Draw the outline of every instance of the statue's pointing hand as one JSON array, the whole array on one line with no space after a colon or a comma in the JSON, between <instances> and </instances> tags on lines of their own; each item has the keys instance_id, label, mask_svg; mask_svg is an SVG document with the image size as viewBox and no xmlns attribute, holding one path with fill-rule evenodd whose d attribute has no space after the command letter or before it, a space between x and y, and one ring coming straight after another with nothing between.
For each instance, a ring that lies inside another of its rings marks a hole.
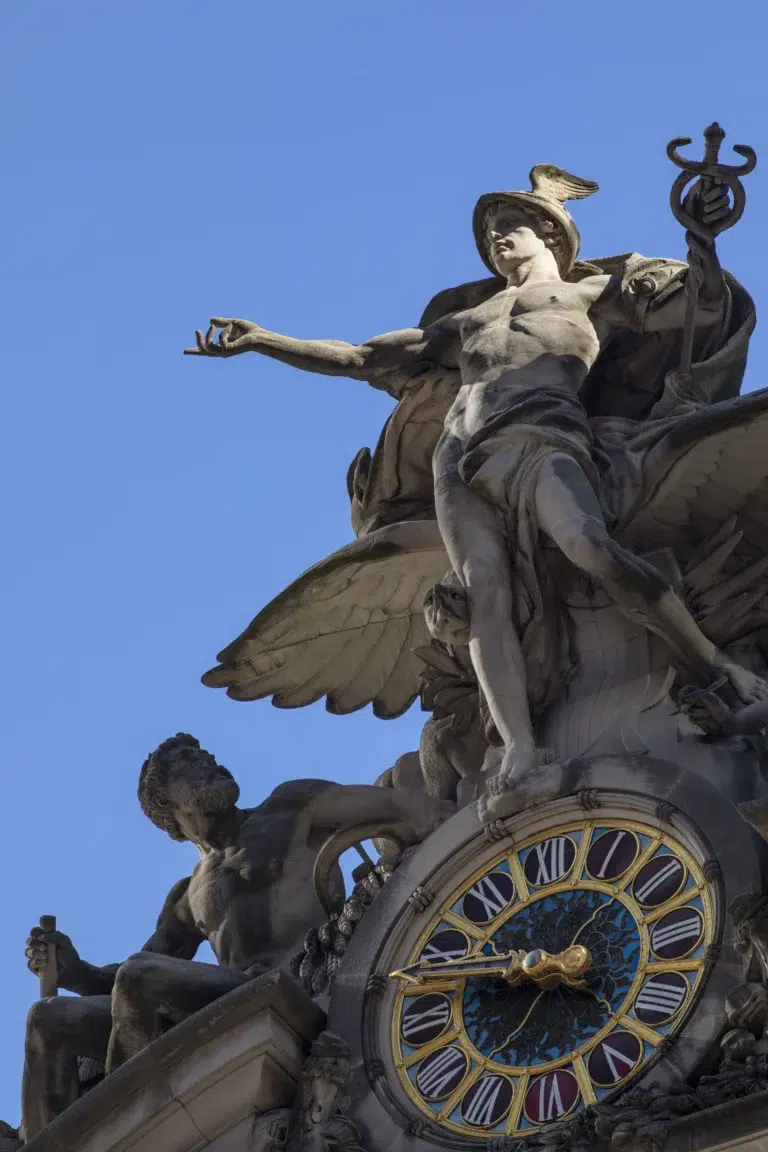
<instances>
[{"instance_id":1,"label":"statue's pointing hand","mask_svg":"<svg viewBox=\"0 0 768 1152\"><path fill-rule=\"evenodd\" d=\"M250 321L229 318L213 317L205 334L200 330L196 331L196 347L184 349L185 354L218 357L232 356L254 348L259 342L259 336L264 330Z\"/></svg>"},{"instance_id":2,"label":"statue's pointing hand","mask_svg":"<svg viewBox=\"0 0 768 1152\"><path fill-rule=\"evenodd\" d=\"M70 938L62 932L57 931L45 933L38 926L31 929L30 935L26 942L25 953L29 970L38 976L46 969L48 957L48 944L54 944L56 951L57 970L59 983L63 986L67 986L68 979L75 976L82 963L81 959Z\"/></svg>"}]
</instances>

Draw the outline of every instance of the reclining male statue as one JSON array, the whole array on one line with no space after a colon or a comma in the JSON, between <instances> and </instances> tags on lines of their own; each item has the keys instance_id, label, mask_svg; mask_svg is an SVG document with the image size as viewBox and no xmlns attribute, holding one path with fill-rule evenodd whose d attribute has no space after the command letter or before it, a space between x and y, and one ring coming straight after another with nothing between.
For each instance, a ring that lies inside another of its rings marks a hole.
<instances>
[{"instance_id":1,"label":"reclining male statue","mask_svg":"<svg viewBox=\"0 0 768 1152\"><path fill-rule=\"evenodd\" d=\"M332 833L366 823L407 825L414 843L423 838L453 811L453 806L419 793L311 779L281 783L257 808L238 808L239 788L232 775L190 735L180 734L162 743L142 765L138 795L145 814L175 840L194 842L201 857L191 874L174 885L167 897L154 932L142 950L121 963L97 968L81 959L67 935L33 933L27 942L28 967L38 974L46 963L48 942L56 945L59 986L80 996L46 999L33 1004L28 1021L22 1097L22 1138L30 1139L78 1097L78 1056L105 1062L108 1074L173 1025L256 976L287 962L302 946L306 932L325 918L313 886L313 868L319 847ZM200 943L208 940L220 966L192 961ZM343 900L343 880L337 868L336 880Z\"/></svg>"}]
</instances>

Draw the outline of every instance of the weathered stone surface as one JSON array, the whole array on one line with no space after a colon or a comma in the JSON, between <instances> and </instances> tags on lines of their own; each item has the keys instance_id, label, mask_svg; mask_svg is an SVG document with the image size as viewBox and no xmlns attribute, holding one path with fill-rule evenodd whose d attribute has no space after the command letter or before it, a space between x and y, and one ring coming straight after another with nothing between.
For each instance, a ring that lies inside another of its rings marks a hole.
<instances>
[{"instance_id":1,"label":"weathered stone surface","mask_svg":"<svg viewBox=\"0 0 768 1152\"><path fill-rule=\"evenodd\" d=\"M421 761L426 790L465 802L480 791L483 820L505 816L510 787L553 757L646 750L644 714L674 695L675 670L686 670L748 704L762 690L765 666L760 634L768 619L761 605L768 571L762 511L768 464L759 449L768 412L767 394L737 398L755 311L747 294L719 265L714 238L740 217L745 200L739 179L755 162L730 169L714 162L723 132L714 124L706 131L706 161L692 165L670 145L670 158L701 180L689 191L675 183L674 212L687 229L688 265L633 255L578 264L579 232L564 202L596 193L598 186L548 164L531 170L532 190L488 193L477 202L473 224L476 243L492 277L437 294L417 326L357 344L285 337L246 321L217 318L190 353L219 359L254 350L311 372L346 375L388 390L399 402L375 455L361 451L349 477L358 540L304 574L260 614L203 679L242 700L271 696L277 705L297 706L326 696L330 710L347 713L372 702L378 716L396 716L420 690L415 651L427 650L421 607L432 639L458 661L471 637L471 674L459 693L426 662L421 695L443 727L425 729ZM461 724L461 698L477 700L470 722ZM488 744L502 747L502 756L486 755Z\"/></svg>"},{"instance_id":2,"label":"weathered stone surface","mask_svg":"<svg viewBox=\"0 0 768 1152\"><path fill-rule=\"evenodd\" d=\"M223 1135L237 1128L244 1136L251 1130L253 1114L291 1106L310 1045L323 1028L324 1014L285 973L274 971L243 985L184 1021L109 1076L25 1146L32 1152L109 1152L131 1148L138 1152L194 1152L209 1146L227 1148ZM233 1136L227 1139L235 1152L250 1152L250 1145Z\"/></svg>"},{"instance_id":3,"label":"weathered stone surface","mask_svg":"<svg viewBox=\"0 0 768 1152\"><path fill-rule=\"evenodd\" d=\"M80 994L79 998L47 998L34 1005L29 1015L23 1087L23 1130L31 1138L78 1097L78 1057L104 1062L109 1075L177 1023L268 969L289 962L327 911L338 911L345 899L338 856L358 839L393 832L402 847L416 845L454 806L423 793L366 786L342 786L318 779L281 783L258 808L238 809L239 787L229 773L193 737L181 734L163 743L143 765L138 793L146 815L176 840L190 839L198 848L201 860L189 877L177 883L167 897L155 932L142 950L119 964L97 968L83 961L63 932L35 933L27 942L28 962L33 971L46 972L53 947L57 968L55 983ZM202 940L210 940L219 966L191 960ZM325 863L321 868L316 846L327 838ZM261 1074L270 1075L267 1061Z\"/></svg>"},{"instance_id":4,"label":"weathered stone surface","mask_svg":"<svg viewBox=\"0 0 768 1152\"><path fill-rule=\"evenodd\" d=\"M745 203L739 179L755 162L747 147L741 168L717 163L722 131L712 124L701 164L667 153L684 171L673 187L673 211L686 229L688 264L633 255L578 263L579 233L564 202L593 194L598 186L547 164L532 169L530 191L492 192L479 199L472 222L478 250L492 277L437 294L415 327L354 344L286 338L247 321L216 319L190 352L215 358L255 350L313 372L348 375L388 391L398 403L374 452L359 452L347 478L356 540L303 575L263 610L203 679L241 701L269 697L282 708L320 700L340 714L371 704L379 717L397 716L419 696L429 718L416 753L406 754L371 787L342 788L319 780L283 785L258 809L238 809L236 782L189 736L168 741L144 764L139 795L149 817L173 837L196 843L202 862L168 897L154 937L124 963L98 969L83 962L63 933L36 932L26 948L31 968L82 995L72 1002L42 999L29 1018L24 1122L33 1152L197 1152L426 1152L440 1143L463 1148L465 1084L460 1073L445 1113L424 1106L416 1063L391 1036L397 996L386 974L409 985L485 978L498 925L479 933L458 914L486 894L484 867L509 866L506 882L524 912L577 891L576 880L524 878L534 850L570 841L583 884L632 910L643 971L671 972L654 937L689 938L692 914L703 926L689 952L690 994L666 1032L644 1029L637 979L594 1044L633 1024L642 1055L628 1080L589 1080L590 1045L572 1049L573 1114L530 1134L514 1119L519 1151L610 1143L615 1148L760 1146L768 1130L757 1104L768 1089L768 939L764 893L768 830L768 786L764 774L768 653L768 392L738 396L755 310L745 290L719 267L714 238L738 219ZM679 846L680 887L664 903L688 925L657 930L643 897L600 886L588 863L601 821L629 820L639 870ZM599 1001L597 921L590 916L590 946L573 944L573 922L557 903L526 927L517 956L520 980L570 952L584 953L575 990ZM356 870L354 890L345 894L338 863L345 850L372 838L383 857ZM447 942L431 956L425 943L442 919L462 936L467 971L458 977ZM76 1057L105 1062L107 1079L67 1109L78 1090ZM277 967L290 959L306 990L329 1001L331 1031L318 1036L323 1014ZM215 946L218 969L190 959L204 938ZM501 1114L490 1139L492 1152L507 1148ZM546 936L548 915L568 937L554 945ZM532 855L499 855L505 839ZM400 945L416 963L394 971ZM569 821L560 839L543 840L560 819ZM445 1025L463 1028L455 999ZM495 975L517 989L504 964Z\"/></svg>"}]
</instances>

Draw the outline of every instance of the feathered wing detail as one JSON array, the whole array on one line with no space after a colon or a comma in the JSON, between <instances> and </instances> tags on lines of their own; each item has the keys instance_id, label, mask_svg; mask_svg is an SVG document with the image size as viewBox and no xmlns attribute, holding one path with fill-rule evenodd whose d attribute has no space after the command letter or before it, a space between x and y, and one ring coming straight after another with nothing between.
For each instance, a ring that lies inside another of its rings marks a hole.
<instances>
[{"instance_id":1,"label":"feathered wing detail","mask_svg":"<svg viewBox=\"0 0 768 1152\"><path fill-rule=\"evenodd\" d=\"M432 470L432 458L444 426L445 418L460 388L459 371L431 365L408 380L399 382L398 403L385 424L374 452L359 467L360 453L356 459L355 474L350 485L353 525L358 534L367 534L374 528L396 521L433 518L434 514L434 484Z\"/></svg>"},{"instance_id":2,"label":"feathered wing detail","mask_svg":"<svg viewBox=\"0 0 768 1152\"><path fill-rule=\"evenodd\" d=\"M210 687L225 687L229 696L238 700L253 700L271 696L276 707L289 708L311 704L325 695L329 711L343 715L371 704L377 717L390 718L403 714L418 694L420 669L424 666L412 649L430 643L422 611L425 592L442 578L450 565L435 521L413 521L390 525L344 547L303 574L260 613L239 638L218 654L219 665L203 675L203 683Z\"/></svg>"},{"instance_id":3,"label":"feathered wing detail","mask_svg":"<svg viewBox=\"0 0 768 1152\"><path fill-rule=\"evenodd\" d=\"M721 646L763 631L768 625L768 389L704 408L685 416L663 421L654 440L652 425L627 442L627 460L632 461L629 476L637 487L619 516L614 535L624 544L641 552L671 547L682 570L684 597L706 635Z\"/></svg>"},{"instance_id":4,"label":"feathered wing detail","mask_svg":"<svg viewBox=\"0 0 768 1152\"><path fill-rule=\"evenodd\" d=\"M568 200L583 199L599 191L599 186L596 182L584 179L567 172L563 169L550 164L538 164L531 169L529 176L532 192L545 198L563 203Z\"/></svg>"},{"instance_id":5,"label":"feathered wing detail","mask_svg":"<svg viewBox=\"0 0 768 1152\"><path fill-rule=\"evenodd\" d=\"M738 552L751 558L768 553L768 389L705 407L687 415L662 421L656 438L647 423L638 435L625 441L628 456L638 461L632 473L635 489L620 514L616 536L629 547L646 549L669 546L678 551L694 548L702 539L717 531L728 518L736 515L743 537Z\"/></svg>"}]
</instances>

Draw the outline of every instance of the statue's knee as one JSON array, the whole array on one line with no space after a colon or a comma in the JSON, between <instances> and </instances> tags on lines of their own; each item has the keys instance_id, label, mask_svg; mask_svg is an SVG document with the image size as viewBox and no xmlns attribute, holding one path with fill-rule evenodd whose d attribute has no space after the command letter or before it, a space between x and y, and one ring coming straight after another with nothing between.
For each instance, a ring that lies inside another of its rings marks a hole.
<instances>
[{"instance_id":1,"label":"statue's knee","mask_svg":"<svg viewBox=\"0 0 768 1152\"><path fill-rule=\"evenodd\" d=\"M112 1002L133 1003L144 996L147 983L154 966L151 955L146 953L137 953L128 957L119 967L116 974L112 992Z\"/></svg>"},{"instance_id":2,"label":"statue's knee","mask_svg":"<svg viewBox=\"0 0 768 1152\"><path fill-rule=\"evenodd\" d=\"M558 542L562 550L575 566L596 579L609 579L616 575L617 561L610 540L603 526L597 524L578 527L564 533Z\"/></svg>"},{"instance_id":3,"label":"statue's knee","mask_svg":"<svg viewBox=\"0 0 768 1152\"><path fill-rule=\"evenodd\" d=\"M56 1039L61 1031L62 1015L61 1005L59 999L55 997L43 999L34 1003L29 1010L27 1017L27 1036L28 1042L38 1043L50 1039Z\"/></svg>"}]
</instances>

